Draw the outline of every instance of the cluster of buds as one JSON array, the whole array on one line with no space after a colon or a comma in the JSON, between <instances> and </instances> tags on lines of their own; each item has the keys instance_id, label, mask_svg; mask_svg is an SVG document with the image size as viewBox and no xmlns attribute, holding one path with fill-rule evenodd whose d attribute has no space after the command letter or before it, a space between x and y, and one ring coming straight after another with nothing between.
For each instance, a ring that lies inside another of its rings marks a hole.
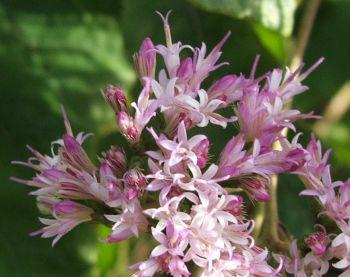
<instances>
[{"instance_id":1,"label":"cluster of buds","mask_svg":"<svg viewBox=\"0 0 350 277\"><path fill-rule=\"evenodd\" d=\"M97 221L113 226L109 235L104 241L108 243L116 243L149 230L157 245L151 252L148 259L130 267L136 271L135 276L146 277L162 272L177 276L189 276L192 271L199 272L200 276L280 276L286 272L299 276L321 276L327 273L331 260L335 259L334 267L342 269L345 275L350 273L350 182L332 182L328 162L329 151L323 157L320 144L314 137L305 149L299 142L297 134L291 141L280 133L284 129L296 130L294 123L298 120L315 118L312 113L302 114L297 110L288 108L288 104L294 96L308 90L302 82L324 59L318 61L303 74L301 65L296 71L275 69L259 77L254 77L259 58L256 58L249 76L231 74L224 76L206 88L207 79L211 73L226 63L217 63L222 53L221 49L229 37L229 32L207 55L207 47L204 43L197 49L179 42L173 43L167 15L163 20L166 37L166 45L155 45L149 37L144 40L138 53L134 55L135 66L143 88L136 102L128 104L124 91L119 86L109 86L102 91L104 97L116 114L118 128L130 144L134 156L127 158L122 148L114 146L100 156L98 165L94 164L81 146L87 136L81 133L74 137L69 121L63 111L66 130L63 138L54 142L59 151L52 151L52 156L43 155L30 147L34 157L25 162L15 162L32 168L38 172L32 180L13 179L18 182L38 188L32 194L36 196L41 210L52 216L40 220L46 226L34 233L47 237L55 236L54 243L69 231L82 222ZM247 194L251 201L266 202L270 200L269 189L271 177L283 173L289 173L299 175L308 189L301 194L316 197L324 209L321 215L328 215L336 224L341 232L335 236L327 235L325 228L305 238L305 242L311 251L302 258L294 241L291 245L290 255L274 255L277 261L271 261L268 249L258 247L252 235L254 222L245 211L245 201L240 192ZM224 145L218 159L210 159L210 139L201 133L190 137L187 130L214 125L224 128L236 120L239 131ZM152 126L151 119L156 115L164 118L165 126ZM164 68L156 69L156 55L163 60ZM141 148L134 147L147 138L146 131L151 140ZM182 58L184 49L189 49L192 55ZM235 113L227 117L222 116L224 109ZM273 146L277 141L282 147L276 150Z\"/></svg>"}]
</instances>

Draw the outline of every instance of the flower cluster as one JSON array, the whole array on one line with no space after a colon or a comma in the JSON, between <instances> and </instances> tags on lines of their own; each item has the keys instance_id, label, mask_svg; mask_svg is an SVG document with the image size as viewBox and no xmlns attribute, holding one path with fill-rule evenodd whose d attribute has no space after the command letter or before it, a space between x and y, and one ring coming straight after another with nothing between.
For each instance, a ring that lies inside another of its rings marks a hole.
<instances>
[{"instance_id":1,"label":"flower cluster","mask_svg":"<svg viewBox=\"0 0 350 277\"><path fill-rule=\"evenodd\" d=\"M149 37L142 42L139 52L134 55L135 66L143 88L136 102L129 104L121 87L111 85L101 91L105 100L114 110L118 129L128 142L134 156L127 158L122 148L114 146L99 156L97 165L89 157L81 145L88 136L81 133L75 137L66 115L63 109L66 132L62 138L53 143L51 156L44 155L29 147L34 156L26 162L15 162L32 168L38 172L32 180L12 179L38 189L31 193L36 196L42 212L49 216L39 220L46 226L32 234L44 237L55 237L53 244L80 223L90 221L104 223L111 227L111 234L105 239L105 243L115 243L149 231L157 245L150 254L148 259L130 267L136 271L135 276L152 276L158 272L164 272L176 276L189 276L194 270L202 276L280 276L286 271L297 276L311 272L316 276L325 274L333 257L341 259L333 266L347 270L350 264L350 231L348 221L350 217L349 200L350 181L332 183L327 159L329 152L322 156L320 145L314 138L305 149L298 143L298 134L291 141L280 132L285 128L296 132L294 122L301 119L315 118L312 113L303 114L296 110L288 108L288 104L295 95L302 93L308 89L301 81L322 62L322 58L303 74L301 65L296 71L275 69L259 77L254 77L259 58L256 58L249 76L231 74L224 76L208 87L203 85L212 72L227 63L218 63L223 45L229 37L230 32L208 53L206 45L196 48L177 42L173 44L167 14L163 19L167 45L155 45ZM325 209L324 213L336 222L342 233L332 240L323 229L307 238L306 243L312 251L302 259L293 241L290 257L275 254L276 260L270 261L271 256L267 248L258 247L252 235L254 220L246 215L244 193L253 201L270 201L269 186L272 175L291 172L300 176L308 189L302 194L316 196ZM210 140L204 134L188 135L189 130L202 128L212 124L225 128L234 121L239 130L225 145L217 159L212 161L209 154ZM157 69L157 58L161 58L165 68ZM277 142L282 146L276 150L273 146Z\"/></svg>"},{"instance_id":2,"label":"flower cluster","mask_svg":"<svg viewBox=\"0 0 350 277\"><path fill-rule=\"evenodd\" d=\"M332 181L330 170L330 166L327 162L330 155L330 150L326 151L324 155L322 152L321 143L313 136L310 142L306 148L306 161L302 167L298 169L298 174L307 188L299 194L306 196L312 196L318 201L322 208L319 216L326 216L335 223L339 230L338 234L327 235L326 229L321 225L321 231L312 234L305 239L305 243L312 250L301 258L297 249L295 240L291 246L292 259L289 262L289 267L288 272L300 276L322 276L327 273L331 262L333 267L338 269L343 270L342 277L350 275L350 179L344 182L340 181Z\"/></svg>"}]
</instances>

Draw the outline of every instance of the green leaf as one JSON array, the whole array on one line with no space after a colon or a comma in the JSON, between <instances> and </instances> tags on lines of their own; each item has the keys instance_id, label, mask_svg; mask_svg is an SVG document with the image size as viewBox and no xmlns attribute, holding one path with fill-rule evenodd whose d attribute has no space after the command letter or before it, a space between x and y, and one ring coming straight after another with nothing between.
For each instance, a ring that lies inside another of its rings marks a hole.
<instances>
[{"instance_id":1,"label":"green leaf","mask_svg":"<svg viewBox=\"0 0 350 277\"><path fill-rule=\"evenodd\" d=\"M112 8L105 3L99 2L100 8L89 12L89 7L83 3L78 4L68 1L50 1L50 5L39 1L30 2L21 1L7 5L5 0L0 3L0 35L1 39L0 52L0 61L2 70L0 86L0 115L3 119L0 124L1 140L0 149L1 179L0 208L3 212L2 221L0 276L87 276L93 264L97 241L93 226L88 224L79 226L63 237L55 247L51 247L51 239L32 238L27 234L42 227L37 219L39 215L34 198L27 195L30 190L9 180L9 176L17 176L25 179L33 176L34 172L21 167L10 165L10 160L25 160L31 155L24 147L28 143L44 153L50 152L50 143L62 135L64 127L59 108L61 102L65 106L75 132L86 131L97 133L98 138L101 133L102 125L109 121L114 123L113 113L104 102L99 90L109 83L120 84L126 88L130 87L136 78L132 66L131 57L126 59L122 34L116 15L112 15L100 10ZM87 145L98 140L88 140Z\"/></svg>"},{"instance_id":2,"label":"green leaf","mask_svg":"<svg viewBox=\"0 0 350 277\"><path fill-rule=\"evenodd\" d=\"M272 56L278 60L281 64L285 64L287 61L289 40L276 31L269 29L258 23L254 23L256 24L253 24L253 28L262 45L270 52Z\"/></svg>"},{"instance_id":3,"label":"green leaf","mask_svg":"<svg viewBox=\"0 0 350 277\"><path fill-rule=\"evenodd\" d=\"M129 272L128 273L129 259L129 241L122 242L111 244L100 243L98 246L97 255L97 260L95 266L92 271L92 276L127 276ZM98 237L105 238L110 234L111 230L110 228L104 226L100 226L98 230Z\"/></svg>"},{"instance_id":4,"label":"green leaf","mask_svg":"<svg viewBox=\"0 0 350 277\"><path fill-rule=\"evenodd\" d=\"M295 0L188 0L191 2L201 8L233 17L242 19L245 18L252 19L259 22L266 27L279 32L285 36L290 36L293 30L294 18L294 14L296 9L297 3Z\"/></svg>"}]
</instances>

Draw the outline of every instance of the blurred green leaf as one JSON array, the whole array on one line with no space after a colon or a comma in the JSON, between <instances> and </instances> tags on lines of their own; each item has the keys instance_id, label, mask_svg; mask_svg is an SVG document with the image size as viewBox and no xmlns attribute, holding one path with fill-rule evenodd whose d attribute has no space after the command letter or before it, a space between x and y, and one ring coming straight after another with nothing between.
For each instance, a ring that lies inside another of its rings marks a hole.
<instances>
[{"instance_id":1,"label":"blurred green leaf","mask_svg":"<svg viewBox=\"0 0 350 277\"><path fill-rule=\"evenodd\" d=\"M92 270L92 275L101 277L106 276L127 276L129 263L129 242L127 241L111 244L100 243L97 248L97 260L93 269ZM97 233L98 237L102 238L106 238L111 232L110 228L104 226L100 226Z\"/></svg>"},{"instance_id":2,"label":"blurred green leaf","mask_svg":"<svg viewBox=\"0 0 350 277\"><path fill-rule=\"evenodd\" d=\"M280 219L282 223L287 229L290 234L294 237L299 239L313 231L312 230L315 223L318 204L308 197L302 197L298 194L306 188L296 176L284 175L279 176L278 199L279 211Z\"/></svg>"},{"instance_id":3,"label":"blurred green leaf","mask_svg":"<svg viewBox=\"0 0 350 277\"><path fill-rule=\"evenodd\" d=\"M209 11L217 12L219 13L237 18L245 18L252 19L259 22L266 27L279 32L285 36L290 36L292 32L294 23L294 15L297 4L295 0L189 0L194 4Z\"/></svg>"},{"instance_id":4,"label":"blurred green leaf","mask_svg":"<svg viewBox=\"0 0 350 277\"><path fill-rule=\"evenodd\" d=\"M0 276L86 276L95 260L97 239L92 225L79 226L67 235L52 249L50 239L31 238L27 234L42 227L37 219L39 215L34 198L28 196L29 189L9 181L9 176L28 177L33 176L34 172L20 167L10 166L10 160L26 160L30 154L24 147L28 143L44 153L49 153L51 141L60 137L63 132L63 123L59 108L61 102L65 106L75 133L82 130L96 133L97 139L89 140L85 146L91 151L96 144L104 125L113 127L114 117L112 111L107 107L99 91L103 87L110 83L119 84L128 89L136 79L130 58L126 58L122 33L116 16L117 10L104 13L102 9L107 9L107 1L101 1L99 9L93 9L90 13L88 4L72 1L50 1L50 5L39 1L30 4L26 1L17 1L9 3L3 1L0 5L0 61L2 70L0 76L0 115L3 119L0 123L1 142L0 147L0 201L0 207L3 212L2 217L0 241L2 248L0 256ZM113 143L118 144L118 138Z\"/></svg>"},{"instance_id":5,"label":"blurred green leaf","mask_svg":"<svg viewBox=\"0 0 350 277\"><path fill-rule=\"evenodd\" d=\"M276 31L269 29L265 27L261 24L259 23L255 23L254 25L253 23L253 28L262 45L270 52L273 57L277 59L280 63L281 64L286 64L288 56L288 51L289 39L283 36L279 33Z\"/></svg>"}]
</instances>

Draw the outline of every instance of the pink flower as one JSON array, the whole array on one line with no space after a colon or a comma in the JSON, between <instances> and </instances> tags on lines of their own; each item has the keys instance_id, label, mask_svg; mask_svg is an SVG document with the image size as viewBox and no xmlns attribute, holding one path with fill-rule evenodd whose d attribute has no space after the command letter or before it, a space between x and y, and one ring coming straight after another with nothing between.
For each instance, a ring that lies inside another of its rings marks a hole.
<instances>
[{"instance_id":1,"label":"pink flower","mask_svg":"<svg viewBox=\"0 0 350 277\"><path fill-rule=\"evenodd\" d=\"M297 246L297 241L295 240L293 240L290 246L290 258L292 259L287 258L285 261L285 266L286 272L291 273L289 274L294 274L294 276L299 277L305 277L307 276L304 270L304 266L299 253Z\"/></svg>"},{"instance_id":2,"label":"pink flower","mask_svg":"<svg viewBox=\"0 0 350 277\"><path fill-rule=\"evenodd\" d=\"M218 176L227 176L235 177L243 173L250 172L253 163L251 158L247 155L244 149L245 144L243 135L240 134L232 138L225 146L223 150L220 155L220 158L218 170Z\"/></svg>"},{"instance_id":3,"label":"pink flower","mask_svg":"<svg viewBox=\"0 0 350 277\"><path fill-rule=\"evenodd\" d=\"M35 232L31 233L32 236L39 235L44 238L55 237L52 243L53 247L61 237L70 231L75 227L81 223L93 220L92 216L94 212L92 209L80 204L74 202L69 200L65 200L61 201L58 200L57 202L53 200L51 208L53 219L39 218L40 222L47 226Z\"/></svg>"},{"instance_id":4,"label":"pink flower","mask_svg":"<svg viewBox=\"0 0 350 277\"><path fill-rule=\"evenodd\" d=\"M343 183L338 181L336 182L332 182L331 177L330 170L330 166L327 166L324 172L323 171L322 180L318 179L311 175L309 180L311 181L309 184L310 189L307 189L301 192L300 195L313 196L317 196L321 203L324 205L328 202L332 200L335 196L334 188L341 185Z\"/></svg>"},{"instance_id":5,"label":"pink flower","mask_svg":"<svg viewBox=\"0 0 350 277\"><path fill-rule=\"evenodd\" d=\"M244 261L241 266L237 271L241 276L245 274L248 276L280 276L279 272L282 267L282 263L283 262L279 261L280 265L276 270L267 263L268 257L268 252L266 249L262 250L255 247L256 248L251 248L244 251L243 252Z\"/></svg>"},{"instance_id":6,"label":"pink flower","mask_svg":"<svg viewBox=\"0 0 350 277\"><path fill-rule=\"evenodd\" d=\"M193 60L194 68L195 73L192 79L192 83L194 84L194 90L198 90L201 83L204 79L208 77L209 73L217 69L223 65L228 63L216 64L222 53L221 49L231 35L231 32L228 32L224 37L213 49L209 54L205 57L207 49L206 45L202 42L201 48L196 48L194 52L194 56Z\"/></svg>"},{"instance_id":7,"label":"pink flower","mask_svg":"<svg viewBox=\"0 0 350 277\"><path fill-rule=\"evenodd\" d=\"M333 267L341 269L344 277L350 274L350 179L344 182L332 180L330 167L327 163L330 152L322 153L320 142L313 136L306 149L298 141L299 133L290 141L280 133L284 129L296 130L294 124L299 119L316 118L311 114L301 114L299 110L288 108L287 103L296 95L308 90L302 82L322 61L322 58L303 74L301 65L296 71L275 69L255 79L259 55L255 60L249 76L231 74L220 78L207 89L204 81L214 70L227 63L218 63L223 45L230 35L230 31L208 54L206 45L196 48L172 40L168 18L169 14L162 16L167 44L155 46L149 37L144 40L134 58L135 66L141 80L142 89L136 100L129 107L123 90L116 86L109 86L102 91L105 100L115 111L118 128L128 142L133 155L128 161L123 149L113 146L99 158L99 164L95 165L81 145L90 134L79 133L75 137L64 110L63 114L66 131L62 138L54 142L51 155L44 155L28 146L34 156L26 162L13 162L36 170L36 175L30 180L12 179L37 189L30 194L37 196L40 211L52 217L39 220L47 226L32 234L39 234L43 237L54 237L53 244L80 223L94 221L113 226L105 241L109 243L121 242L149 229L157 244L147 260L131 266L137 271L134 276L153 276L159 272L166 273L176 277L189 276L189 265L201 270L199 276L262 276L282 276L286 272L299 277L326 275L328 271L330 260L334 259ZM298 252L296 241L291 242L290 257L274 255L280 266L273 268L269 263L269 253L267 249L257 247L251 234L254 227L254 221L245 213L243 197L233 193L236 187L242 188L252 201L270 201L269 184L271 176L283 173L298 174L307 187L301 194L315 197L324 209L319 215L327 215L340 228L334 239L323 229L308 236L304 241L311 250L303 256ZM212 124L224 127L237 119L239 129L224 147L216 164L209 162L209 139L201 133L188 138L187 130ZM227 108L233 104L235 115L224 117L219 111ZM160 124L153 125L155 115L163 117ZM156 72L157 56L162 59L158 64L165 66ZM280 143L280 149L273 148L276 142ZM146 127L151 136L142 133ZM181 51L189 48L188 55ZM144 165L148 157L148 167Z\"/></svg>"},{"instance_id":8,"label":"pink flower","mask_svg":"<svg viewBox=\"0 0 350 277\"><path fill-rule=\"evenodd\" d=\"M179 105L188 110L190 117L194 124L200 127L208 126L209 122L213 124L221 126L226 129L227 123L235 121L237 117L226 118L219 114L215 112L218 109L226 102L218 99L209 100L207 93L205 90L202 89L198 91L199 101L188 95L183 94L176 97L176 100L180 103Z\"/></svg>"},{"instance_id":9,"label":"pink flower","mask_svg":"<svg viewBox=\"0 0 350 277\"><path fill-rule=\"evenodd\" d=\"M124 208L121 214L117 215L104 215L109 221L114 222L112 229L112 233L108 237L106 241L109 243L112 243L122 241L134 236L138 237L140 231L144 231L147 229L148 223L144 215L141 207L137 199L135 197L130 204L128 208Z\"/></svg>"},{"instance_id":10,"label":"pink flower","mask_svg":"<svg viewBox=\"0 0 350 277\"><path fill-rule=\"evenodd\" d=\"M308 71L300 77L296 77L300 70L299 69L291 74L287 68L285 78L282 82L283 71L279 70L275 70L265 75L266 83L261 89L259 83L262 78L258 79L255 83L253 82L248 86L246 86L239 104L237 111L238 120L243 134L248 142L252 142L257 138L262 146L271 146L278 136L282 129L287 128L295 130L293 123L298 119L313 118L312 114L303 115L297 110L285 109L284 107L291 97L306 90L308 88L299 84L307 75L311 71ZM314 66L310 68L313 70L318 63Z\"/></svg>"},{"instance_id":11,"label":"pink flower","mask_svg":"<svg viewBox=\"0 0 350 277\"><path fill-rule=\"evenodd\" d=\"M326 154L322 154L322 149L320 141L317 141L314 135L313 134L311 140L307 146L306 150L307 152L307 161L304 167L306 172L313 175L313 176L317 178L321 178L327 166L327 162L329 158L331 151L329 148L325 153Z\"/></svg>"},{"instance_id":12,"label":"pink flower","mask_svg":"<svg viewBox=\"0 0 350 277\"><path fill-rule=\"evenodd\" d=\"M149 122L154 115L155 117L155 112L159 106L158 101L152 100L150 98L151 83L151 79L145 77L143 78L144 82L144 86L138 98L138 99L137 103L133 102L131 105L135 110L135 114L134 125L136 129L136 140L138 140L143 130Z\"/></svg>"},{"instance_id":13,"label":"pink flower","mask_svg":"<svg viewBox=\"0 0 350 277\"><path fill-rule=\"evenodd\" d=\"M262 148L261 143L257 140L254 141L253 151L252 155L254 167L253 166L252 172L262 175L268 175L279 174L285 172L293 172L302 167L305 162L305 152L302 148L297 145L290 144L284 139L280 139L282 150L270 150Z\"/></svg>"},{"instance_id":14,"label":"pink flower","mask_svg":"<svg viewBox=\"0 0 350 277\"><path fill-rule=\"evenodd\" d=\"M325 233L321 231L320 232L316 232L312 234L305 238L305 242L309 248L313 251L313 253L317 255L321 255L325 254L328 245L330 241L326 233Z\"/></svg>"},{"instance_id":15,"label":"pink flower","mask_svg":"<svg viewBox=\"0 0 350 277\"><path fill-rule=\"evenodd\" d=\"M331 246L333 255L337 258L341 260L333 264L334 267L340 269L344 269L349 268L350 270L350 238L347 234L341 233L337 236L337 237L333 239Z\"/></svg>"},{"instance_id":16,"label":"pink flower","mask_svg":"<svg viewBox=\"0 0 350 277\"><path fill-rule=\"evenodd\" d=\"M67 163L73 167L79 170L83 170L89 173L93 173L96 169L96 168L93 164L88 156L81 146L81 145L76 139L71 136L67 134L63 136L63 146L64 146L61 151L63 151L61 153L63 161Z\"/></svg>"},{"instance_id":17,"label":"pink flower","mask_svg":"<svg viewBox=\"0 0 350 277\"><path fill-rule=\"evenodd\" d=\"M180 229L176 228L172 222L168 221L165 229L166 233L165 234L159 229L152 228L152 235L160 244L154 248L151 254L152 257L156 257L167 253L173 256L183 256L186 248L188 244L187 237L187 233L186 229Z\"/></svg>"},{"instance_id":18,"label":"pink flower","mask_svg":"<svg viewBox=\"0 0 350 277\"><path fill-rule=\"evenodd\" d=\"M208 92L209 100L217 99L223 101L225 106L239 100L242 97L244 88L244 80L243 76L236 77L238 76L231 74L233 75L227 75L223 77L217 81L209 88Z\"/></svg>"},{"instance_id":19,"label":"pink flower","mask_svg":"<svg viewBox=\"0 0 350 277\"><path fill-rule=\"evenodd\" d=\"M153 208L145 210L144 213L154 219L157 219L158 221L156 228L159 230L163 230L169 220L176 226L176 228L182 229L186 229L191 220L191 216L187 213L179 210L179 206L181 202L187 199L188 200L193 203L198 203L198 197L192 193L184 193L179 196L176 196L170 199L169 201L157 208Z\"/></svg>"},{"instance_id":20,"label":"pink flower","mask_svg":"<svg viewBox=\"0 0 350 277\"><path fill-rule=\"evenodd\" d=\"M180 191L179 184L180 179L184 178L186 175L179 173L173 173L170 171L170 167L166 164L163 165L163 167L158 166L158 165L150 159L148 161L148 166L152 174L145 176L149 179L154 179L147 185L146 190L149 191L159 191L160 189L159 200L160 204L163 205L172 197L181 195L182 192Z\"/></svg>"},{"instance_id":21,"label":"pink flower","mask_svg":"<svg viewBox=\"0 0 350 277\"><path fill-rule=\"evenodd\" d=\"M203 174L201 170L198 166L192 164L188 164L188 168L191 173L184 178L179 180L178 184L183 190L188 191L200 191L209 194L212 192L219 194L224 194L227 192L217 183L227 180L229 176L220 177L216 178L218 168L215 164L211 164Z\"/></svg>"},{"instance_id":22,"label":"pink flower","mask_svg":"<svg viewBox=\"0 0 350 277\"><path fill-rule=\"evenodd\" d=\"M169 159L165 158L166 163L171 167L176 165L181 162L191 162L194 164L198 164L198 155L200 159L199 163L203 164L203 153L205 153L208 146L207 141L209 140L203 135L197 135L188 140L186 130L184 122L181 122L178 127L177 135L175 139L171 140L163 139L159 140L159 145L170 155ZM152 151L147 153L152 156Z\"/></svg>"}]
</instances>

